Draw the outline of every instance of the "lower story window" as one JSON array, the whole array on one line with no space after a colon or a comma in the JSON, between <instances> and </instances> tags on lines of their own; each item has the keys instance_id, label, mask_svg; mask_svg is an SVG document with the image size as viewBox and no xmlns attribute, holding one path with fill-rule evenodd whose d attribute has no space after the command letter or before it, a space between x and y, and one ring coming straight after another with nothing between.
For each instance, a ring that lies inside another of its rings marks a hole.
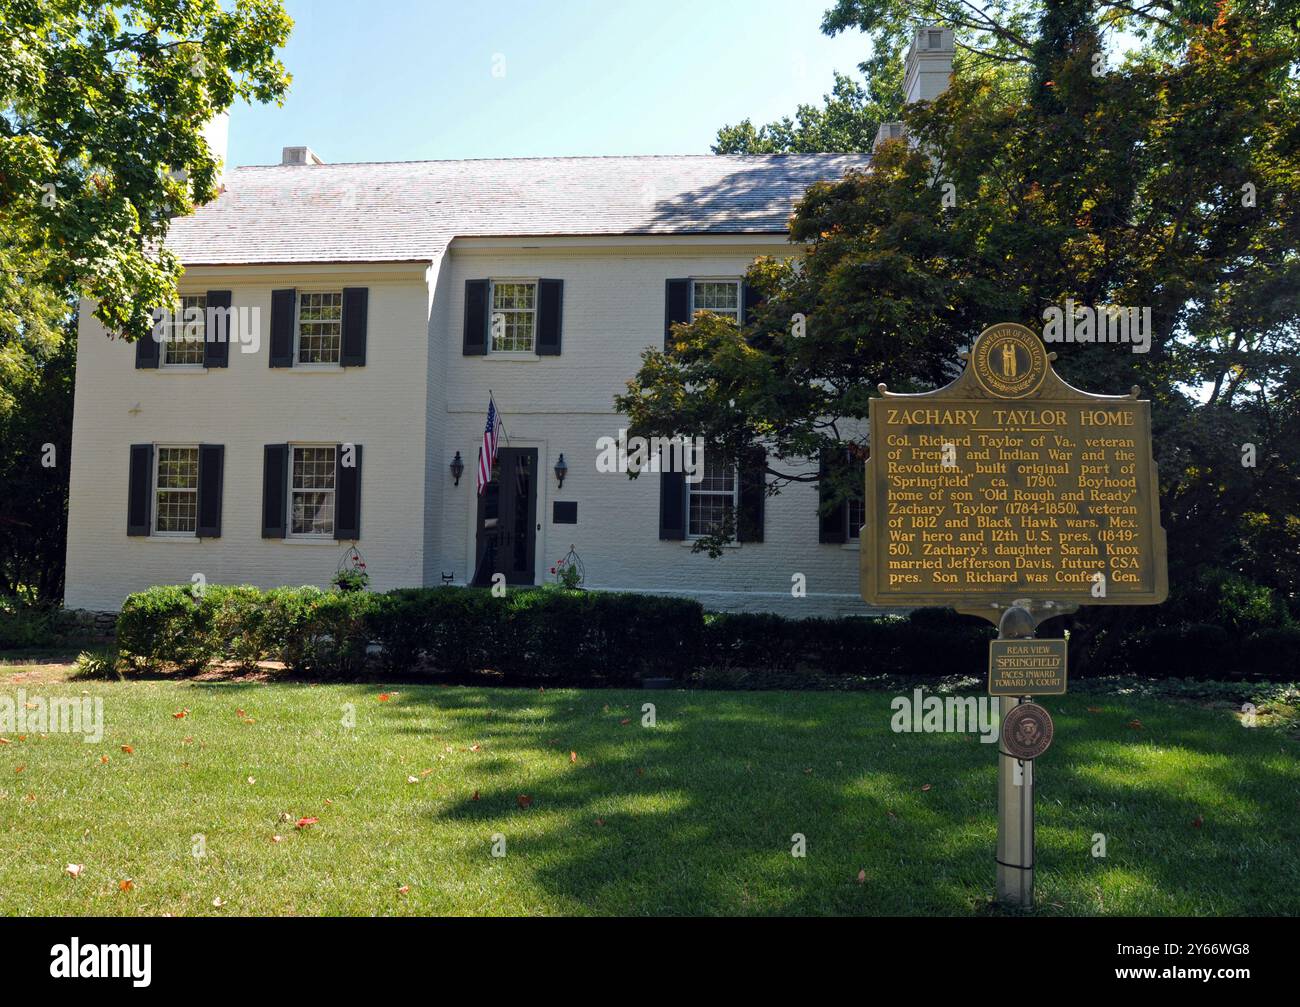
<instances>
[{"instance_id":1,"label":"lower story window","mask_svg":"<svg viewBox=\"0 0 1300 1007\"><path fill-rule=\"evenodd\" d=\"M311 536L332 537L334 533L336 458L336 446L293 446L291 472L291 513L290 534L296 536Z\"/></svg>"},{"instance_id":2,"label":"lower story window","mask_svg":"<svg viewBox=\"0 0 1300 1007\"><path fill-rule=\"evenodd\" d=\"M847 541L859 541L861 528L865 522L865 500L859 496L847 500Z\"/></svg>"},{"instance_id":3,"label":"lower story window","mask_svg":"<svg viewBox=\"0 0 1300 1007\"><path fill-rule=\"evenodd\" d=\"M161 446L157 449L154 485L155 503L155 517L154 530L155 534L195 535L197 525L198 446Z\"/></svg>"},{"instance_id":4,"label":"lower story window","mask_svg":"<svg viewBox=\"0 0 1300 1007\"><path fill-rule=\"evenodd\" d=\"M697 483L687 482L688 494L688 537L697 537L715 534L722 531L727 522L734 514L736 506L737 486L736 471L733 465L706 457L703 478Z\"/></svg>"}]
</instances>

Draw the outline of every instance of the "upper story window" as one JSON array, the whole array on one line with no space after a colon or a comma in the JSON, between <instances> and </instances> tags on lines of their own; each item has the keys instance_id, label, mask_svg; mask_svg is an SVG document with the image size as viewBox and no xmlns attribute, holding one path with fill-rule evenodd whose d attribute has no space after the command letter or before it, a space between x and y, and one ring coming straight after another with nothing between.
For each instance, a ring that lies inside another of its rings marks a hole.
<instances>
[{"instance_id":1,"label":"upper story window","mask_svg":"<svg viewBox=\"0 0 1300 1007\"><path fill-rule=\"evenodd\" d=\"M336 446L303 446L293 445L291 449L290 535L302 537L333 537L334 531L336 475Z\"/></svg>"},{"instance_id":2,"label":"upper story window","mask_svg":"<svg viewBox=\"0 0 1300 1007\"><path fill-rule=\"evenodd\" d=\"M537 283L533 281L500 281L492 280L492 291L490 328L491 336L491 351L495 353L514 352L533 353L535 345L537 306Z\"/></svg>"},{"instance_id":3,"label":"upper story window","mask_svg":"<svg viewBox=\"0 0 1300 1007\"><path fill-rule=\"evenodd\" d=\"M197 502L199 451L198 446L158 446L154 474L154 533L161 535L195 535L197 526Z\"/></svg>"},{"instance_id":4,"label":"upper story window","mask_svg":"<svg viewBox=\"0 0 1300 1007\"><path fill-rule=\"evenodd\" d=\"M299 299L295 359L298 364L340 364L342 326L342 291L325 292L300 292Z\"/></svg>"},{"instance_id":5,"label":"upper story window","mask_svg":"<svg viewBox=\"0 0 1300 1007\"><path fill-rule=\"evenodd\" d=\"M206 295L184 295L179 300L177 311L172 316L166 340L162 345L161 366L166 367L184 367L203 366L205 357L204 347L206 335Z\"/></svg>"},{"instance_id":6,"label":"upper story window","mask_svg":"<svg viewBox=\"0 0 1300 1007\"><path fill-rule=\"evenodd\" d=\"M737 501L738 481L735 467L706 455L703 477L698 483L687 482L688 500L688 517L687 536L694 538L718 533L723 529L729 516L734 518Z\"/></svg>"},{"instance_id":7,"label":"upper story window","mask_svg":"<svg viewBox=\"0 0 1300 1007\"><path fill-rule=\"evenodd\" d=\"M733 318L739 325L741 321L741 280L692 280L692 297L691 316L700 311L706 311Z\"/></svg>"}]
</instances>

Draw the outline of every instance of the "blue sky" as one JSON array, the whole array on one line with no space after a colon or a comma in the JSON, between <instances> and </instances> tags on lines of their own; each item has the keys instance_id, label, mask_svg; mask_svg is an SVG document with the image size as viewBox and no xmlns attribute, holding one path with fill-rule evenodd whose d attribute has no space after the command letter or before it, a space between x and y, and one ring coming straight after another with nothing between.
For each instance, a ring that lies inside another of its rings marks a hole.
<instances>
[{"instance_id":1,"label":"blue sky","mask_svg":"<svg viewBox=\"0 0 1300 1007\"><path fill-rule=\"evenodd\" d=\"M832 0L658 0L653 4L608 0L522 0L473 3L431 0L285 0L296 26L281 56L294 79L283 107L237 105L231 110L229 164L278 164L282 146L308 144L327 162L521 156L707 153L718 127L750 116L757 123L793 112L798 102L818 102L832 84L832 69L853 73L867 53L867 38L856 31L831 40L819 31L820 19Z\"/></svg>"}]
</instances>

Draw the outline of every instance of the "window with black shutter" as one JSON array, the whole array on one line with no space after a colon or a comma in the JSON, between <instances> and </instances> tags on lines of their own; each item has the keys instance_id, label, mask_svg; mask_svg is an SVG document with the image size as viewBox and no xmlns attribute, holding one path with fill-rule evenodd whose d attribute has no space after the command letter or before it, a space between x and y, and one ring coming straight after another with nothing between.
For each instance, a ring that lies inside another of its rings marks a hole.
<instances>
[{"instance_id":1,"label":"window with black shutter","mask_svg":"<svg viewBox=\"0 0 1300 1007\"><path fill-rule=\"evenodd\" d=\"M203 350L203 365L208 368L228 368L230 341L232 334L237 336L231 315L232 299L232 292L228 290L207 291L205 305L206 321Z\"/></svg>"},{"instance_id":2,"label":"window with black shutter","mask_svg":"<svg viewBox=\"0 0 1300 1007\"><path fill-rule=\"evenodd\" d=\"M368 288L343 288L342 293L342 326L340 364L345 367L364 366L366 362L367 338Z\"/></svg>"},{"instance_id":3,"label":"window with black shutter","mask_svg":"<svg viewBox=\"0 0 1300 1007\"><path fill-rule=\"evenodd\" d=\"M360 539L361 473L362 447L358 444L349 443L337 445L337 465L335 483L335 522L334 537L341 541Z\"/></svg>"},{"instance_id":4,"label":"window with black shutter","mask_svg":"<svg viewBox=\"0 0 1300 1007\"><path fill-rule=\"evenodd\" d=\"M272 290L270 337L270 367L292 367L294 362L294 333L296 321L297 293L295 289Z\"/></svg>"},{"instance_id":5,"label":"window with black shutter","mask_svg":"<svg viewBox=\"0 0 1300 1007\"><path fill-rule=\"evenodd\" d=\"M128 493L128 536L146 536L150 534L151 524L151 506L153 475L153 455L154 449L152 444L137 444L131 446L129 454Z\"/></svg>"},{"instance_id":6,"label":"window with black shutter","mask_svg":"<svg viewBox=\"0 0 1300 1007\"><path fill-rule=\"evenodd\" d=\"M683 540L686 536L686 500L685 475L681 472L663 472L660 476L660 506L659 539L664 540Z\"/></svg>"},{"instance_id":7,"label":"window with black shutter","mask_svg":"<svg viewBox=\"0 0 1300 1007\"><path fill-rule=\"evenodd\" d=\"M285 538L288 488L289 448L288 444L272 444L264 446L264 464L262 514L262 537L267 538Z\"/></svg>"},{"instance_id":8,"label":"window with black shutter","mask_svg":"<svg viewBox=\"0 0 1300 1007\"><path fill-rule=\"evenodd\" d=\"M490 281L486 279L466 280L465 292L463 343L463 355L485 355L487 351L489 326L488 307Z\"/></svg>"},{"instance_id":9,"label":"window with black shutter","mask_svg":"<svg viewBox=\"0 0 1300 1007\"><path fill-rule=\"evenodd\" d=\"M666 280L664 340L664 348L668 349L671 345L672 333L672 325L680 323L685 323L691 321L691 280L687 278Z\"/></svg>"},{"instance_id":10,"label":"window with black shutter","mask_svg":"<svg viewBox=\"0 0 1300 1007\"><path fill-rule=\"evenodd\" d=\"M200 444L198 459L197 510L196 535L201 538L221 536L221 523L224 467L224 445Z\"/></svg>"},{"instance_id":11,"label":"window with black shutter","mask_svg":"<svg viewBox=\"0 0 1300 1007\"><path fill-rule=\"evenodd\" d=\"M538 355L561 355L561 341L563 293L563 281L558 279L542 279L538 281L537 305L537 332L536 351Z\"/></svg>"},{"instance_id":12,"label":"window with black shutter","mask_svg":"<svg viewBox=\"0 0 1300 1007\"><path fill-rule=\"evenodd\" d=\"M737 524L737 541L759 543L764 541L765 508L767 495L766 478L766 452L761 448L752 448L746 451L739 466L738 477L739 484Z\"/></svg>"}]
</instances>

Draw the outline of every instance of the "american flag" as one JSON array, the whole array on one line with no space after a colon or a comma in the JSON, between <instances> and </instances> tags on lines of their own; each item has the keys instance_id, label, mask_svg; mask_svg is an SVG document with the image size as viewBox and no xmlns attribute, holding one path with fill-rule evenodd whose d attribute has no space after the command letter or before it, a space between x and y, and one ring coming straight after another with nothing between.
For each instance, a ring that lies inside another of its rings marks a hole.
<instances>
[{"instance_id":1,"label":"american flag","mask_svg":"<svg viewBox=\"0 0 1300 1007\"><path fill-rule=\"evenodd\" d=\"M497 453L498 433L500 426L500 419L493 400L490 395L486 422L483 437L483 441L479 454L479 462L477 478L477 491L481 495L486 485L490 482L492 474L492 467Z\"/></svg>"}]
</instances>

